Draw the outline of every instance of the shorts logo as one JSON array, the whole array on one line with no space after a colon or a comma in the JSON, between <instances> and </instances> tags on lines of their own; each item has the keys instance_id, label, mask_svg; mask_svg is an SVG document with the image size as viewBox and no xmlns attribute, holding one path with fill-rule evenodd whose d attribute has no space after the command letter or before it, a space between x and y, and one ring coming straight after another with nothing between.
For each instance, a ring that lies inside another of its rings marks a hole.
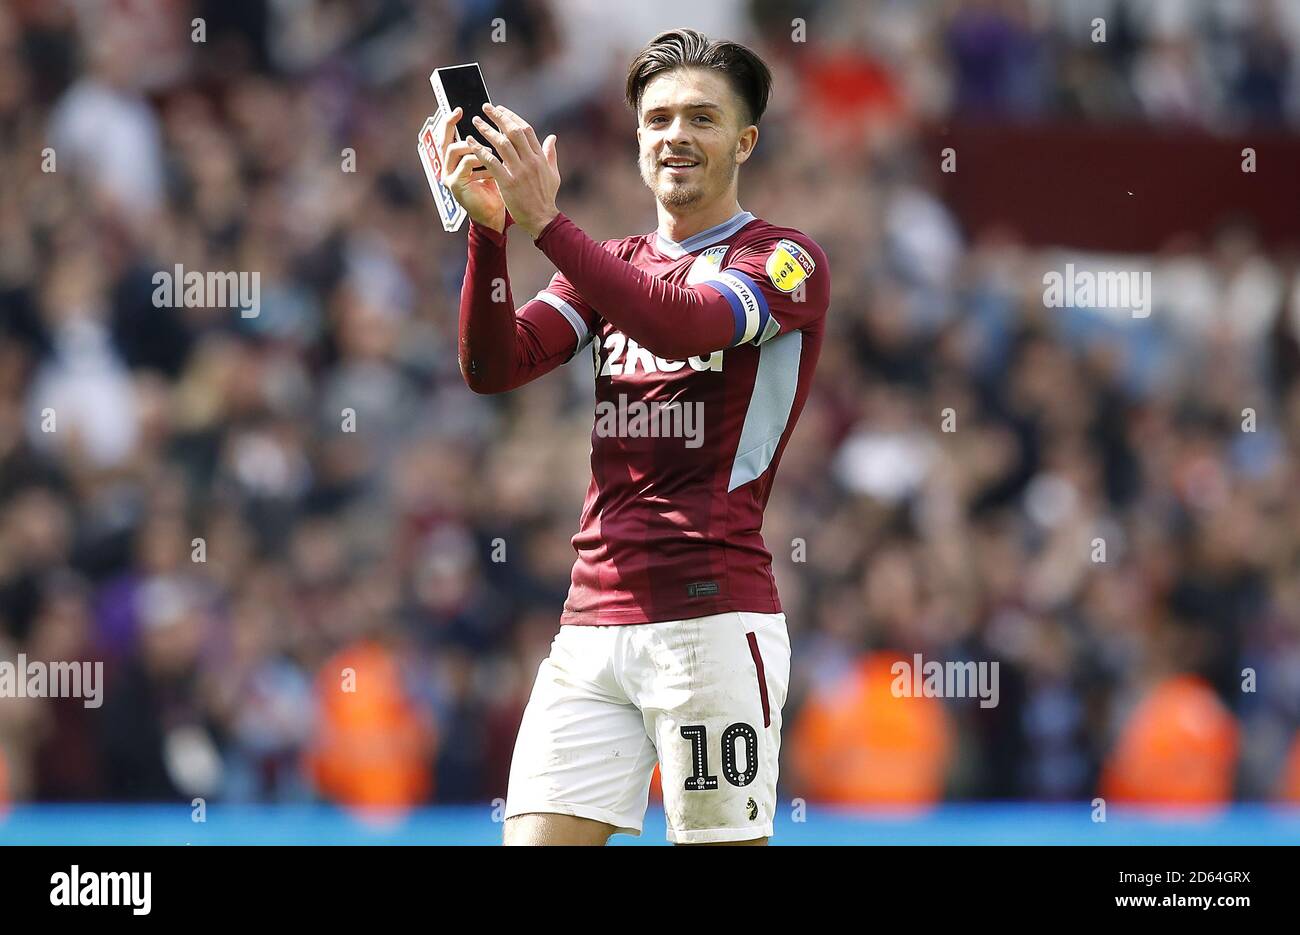
<instances>
[{"instance_id":1,"label":"shorts logo","mask_svg":"<svg viewBox=\"0 0 1300 935\"><path fill-rule=\"evenodd\" d=\"M756 821L758 814L758 807L753 797L749 797L747 801L748 819L751 821Z\"/></svg>"},{"instance_id":2,"label":"shorts logo","mask_svg":"<svg viewBox=\"0 0 1300 935\"><path fill-rule=\"evenodd\" d=\"M773 285L779 290L785 293L791 293L813 273L815 265L808 252L792 240L782 239L776 245L766 263L766 271Z\"/></svg>"}]
</instances>

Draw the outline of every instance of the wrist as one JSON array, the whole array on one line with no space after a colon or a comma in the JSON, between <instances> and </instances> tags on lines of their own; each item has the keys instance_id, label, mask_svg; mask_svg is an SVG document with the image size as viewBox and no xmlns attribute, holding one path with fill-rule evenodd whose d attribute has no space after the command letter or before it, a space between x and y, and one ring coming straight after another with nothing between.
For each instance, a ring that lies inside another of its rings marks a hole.
<instances>
[{"instance_id":1,"label":"wrist","mask_svg":"<svg viewBox=\"0 0 1300 935\"><path fill-rule=\"evenodd\" d=\"M511 224L515 222L508 210L504 206L500 206L500 213L492 212L485 217L480 219L470 216L471 223L484 232L489 231L499 236L503 236Z\"/></svg>"},{"instance_id":2,"label":"wrist","mask_svg":"<svg viewBox=\"0 0 1300 935\"><path fill-rule=\"evenodd\" d=\"M539 241L547 230L554 224L556 220L562 216L560 211L556 210L551 213L544 218L536 229L528 231L535 244Z\"/></svg>"}]
</instances>

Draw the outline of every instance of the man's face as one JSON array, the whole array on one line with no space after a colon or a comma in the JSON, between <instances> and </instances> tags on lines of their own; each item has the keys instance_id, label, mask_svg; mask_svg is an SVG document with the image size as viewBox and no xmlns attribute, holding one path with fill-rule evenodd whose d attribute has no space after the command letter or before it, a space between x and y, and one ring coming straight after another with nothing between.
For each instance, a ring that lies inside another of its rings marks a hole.
<instances>
[{"instance_id":1,"label":"man's face","mask_svg":"<svg viewBox=\"0 0 1300 935\"><path fill-rule=\"evenodd\" d=\"M748 125L745 107L726 76L713 70L677 68L657 75L643 90L637 134L639 145L639 164L643 181L666 207L685 207L709 201L727 192L735 180L737 167L748 159L757 138L757 129Z\"/></svg>"}]
</instances>

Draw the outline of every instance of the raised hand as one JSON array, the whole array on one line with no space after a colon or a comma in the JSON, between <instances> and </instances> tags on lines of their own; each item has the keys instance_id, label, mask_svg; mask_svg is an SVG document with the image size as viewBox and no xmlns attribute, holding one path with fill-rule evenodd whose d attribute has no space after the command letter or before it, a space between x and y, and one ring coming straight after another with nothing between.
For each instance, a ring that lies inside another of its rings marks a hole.
<instances>
[{"instance_id":1,"label":"raised hand","mask_svg":"<svg viewBox=\"0 0 1300 935\"><path fill-rule=\"evenodd\" d=\"M443 115L435 127L435 137L442 166L442 182L465 209L473 221L502 233L505 226L505 204L495 178L483 172L474 173L475 169L483 168L483 163L474 151L473 146L480 146L477 141L455 140L456 126L464 114L458 106L448 115Z\"/></svg>"},{"instance_id":2,"label":"raised hand","mask_svg":"<svg viewBox=\"0 0 1300 935\"><path fill-rule=\"evenodd\" d=\"M560 182L556 149L556 138L553 134L540 144L532 127L512 111L496 105L485 104L483 110L496 126L477 116L472 119L475 129L493 145L500 157L493 154L491 149L474 139L467 140L470 151L490 173L503 200L515 223L535 239L558 212L556 198Z\"/></svg>"}]
</instances>

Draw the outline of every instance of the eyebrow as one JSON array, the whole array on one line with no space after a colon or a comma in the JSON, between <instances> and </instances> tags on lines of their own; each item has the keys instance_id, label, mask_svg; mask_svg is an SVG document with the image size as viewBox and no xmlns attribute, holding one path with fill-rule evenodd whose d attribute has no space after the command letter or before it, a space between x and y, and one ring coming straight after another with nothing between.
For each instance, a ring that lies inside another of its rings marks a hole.
<instances>
[{"instance_id":1,"label":"eyebrow","mask_svg":"<svg viewBox=\"0 0 1300 935\"><path fill-rule=\"evenodd\" d=\"M712 101L703 100L686 103L682 108L687 110L710 109L721 112L722 106ZM660 105L647 108L642 112L645 114L661 111L671 110L670 105Z\"/></svg>"}]
</instances>

